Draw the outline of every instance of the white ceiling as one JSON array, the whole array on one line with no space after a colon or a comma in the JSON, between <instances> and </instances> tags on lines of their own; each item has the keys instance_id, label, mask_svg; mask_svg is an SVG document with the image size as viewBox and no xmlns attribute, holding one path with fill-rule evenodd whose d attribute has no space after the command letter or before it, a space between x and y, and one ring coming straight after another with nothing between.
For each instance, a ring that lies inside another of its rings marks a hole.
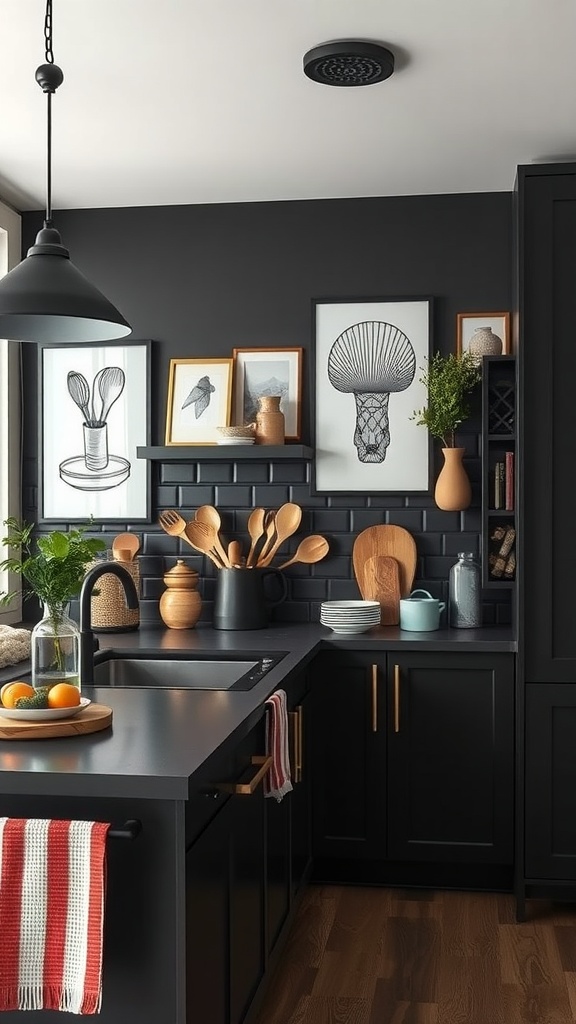
<instances>
[{"instance_id":1,"label":"white ceiling","mask_svg":"<svg viewBox=\"0 0 576 1024\"><path fill-rule=\"evenodd\" d=\"M54 54L66 77L53 102L53 196L55 208L105 207L511 190L516 166L536 159L576 159L576 0L186 0L53 0ZM34 79L35 68L44 61L44 0L0 0L0 195L21 210L44 206L46 101ZM333 88L311 82L302 72L303 53L317 44L346 37L384 42L396 55L396 72L387 82L360 88Z\"/></svg>"}]
</instances>

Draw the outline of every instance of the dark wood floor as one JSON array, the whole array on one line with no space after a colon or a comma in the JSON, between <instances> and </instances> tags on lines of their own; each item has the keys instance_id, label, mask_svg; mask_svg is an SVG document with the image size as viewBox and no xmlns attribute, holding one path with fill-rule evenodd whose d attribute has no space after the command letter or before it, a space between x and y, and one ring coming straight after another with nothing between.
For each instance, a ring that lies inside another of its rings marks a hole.
<instances>
[{"instance_id":1,"label":"dark wood floor","mask_svg":"<svg viewBox=\"0 0 576 1024\"><path fill-rule=\"evenodd\" d=\"M576 907L533 901L527 904L529 920L519 925L514 919L514 899L510 895L324 886L312 886L305 892L278 968L271 981L255 1024L573 1024L576 1020Z\"/></svg>"}]
</instances>

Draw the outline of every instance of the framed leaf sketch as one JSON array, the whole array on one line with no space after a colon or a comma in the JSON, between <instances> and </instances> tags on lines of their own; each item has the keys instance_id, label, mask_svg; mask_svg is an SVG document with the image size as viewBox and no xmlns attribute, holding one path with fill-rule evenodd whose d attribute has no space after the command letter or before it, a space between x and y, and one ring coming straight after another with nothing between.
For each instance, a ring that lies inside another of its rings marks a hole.
<instances>
[{"instance_id":1,"label":"framed leaf sketch","mask_svg":"<svg viewBox=\"0 0 576 1024\"><path fill-rule=\"evenodd\" d=\"M216 427L229 425L231 412L232 362L231 358L175 359L170 360L165 445L215 444L219 437Z\"/></svg>"},{"instance_id":2,"label":"framed leaf sketch","mask_svg":"<svg viewBox=\"0 0 576 1024\"><path fill-rule=\"evenodd\" d=\"M150 466L148 460L137 459L136 448L150 443L149 407L150 403L149 365L151 345L149 341L123 341L118 342L44 346L39 349L40 443L41 462L39 508L41 520L73 523L93 517L96 522L123 522L150 521Z\"/></svg>"},{"instance_id":3,"label":"framed leaf sketch","mask_svg":"<svg viewBox=\"0 0 576 1024\"><path fill-rule=\"evenodd\" d=\"M316 493L422 493L430 490L430 439L428 431L416 423L413 412L427 403L427 391L420 379L430 353L431 337L431 298L402 299L320 300L313 303L315 386L315 449L314 486Z\"/></svg>"},{"instance_id":4,"label":"framed leaf sketch","mask_svg":"<svg viewBox=\"0 0 576 1024\"><path fill-rule=\"evenodd\" d=\"M234 424L241 425L254 421L258 410L258 399L263 395L281 395L280 408L285 417L285 440L290 441L298 441L301 437L302 347L265 349L261 348L233 348L234 368Z\"/></svg>"}]
</instances>

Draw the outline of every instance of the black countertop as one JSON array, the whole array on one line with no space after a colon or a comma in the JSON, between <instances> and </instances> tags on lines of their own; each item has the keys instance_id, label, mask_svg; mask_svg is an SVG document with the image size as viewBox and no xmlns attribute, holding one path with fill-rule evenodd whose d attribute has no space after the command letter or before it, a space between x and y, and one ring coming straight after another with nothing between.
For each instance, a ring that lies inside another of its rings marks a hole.
<instances>
[{"instance_id":1,"label":"black countertop","mask_svg":"<svg viewBox=\"0 0 576 1024\"><path fill-rule=\"evenodd\" d=\"M439 630L432 633L410 633L395 627L381 627L356 636L338 635L322 625L277 624L256 631L221 631L206 627L191 630L145 629L123 634L99 634L101 648L125 654L144 651L175 652L250 652L259 656L267 652L287 652L285 657L250 691L222 691L83 687L83 695L113 708L113 726L102 733L48 740L0 740L0 793L59 796L112 797L187 800L191 778L208 757L250 719L261 715L263 701L294 673L303 668L321 647L379 651L396 650L483 652L515 652L516 644L510 628L485 627L477 630ZM11 669L13 679L21 676L29 666L24 663Z\"/></svg>"}]
</instances>

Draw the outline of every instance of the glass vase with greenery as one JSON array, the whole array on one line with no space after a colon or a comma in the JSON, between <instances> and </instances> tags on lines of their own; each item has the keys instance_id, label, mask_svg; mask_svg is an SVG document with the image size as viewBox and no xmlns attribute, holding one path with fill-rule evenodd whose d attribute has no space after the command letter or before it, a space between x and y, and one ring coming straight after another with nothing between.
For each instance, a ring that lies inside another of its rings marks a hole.
<instances>
[{"instance_id":1,"label":"glass vase with greenery","mask_svg":"<svg viewBox=\"0 0 576 1024\"><path fill-rule=\"evenodd\" d=\"M455 430L470 414L469 396L481 379L481 370L470 353L444 356L437 351L430 360L420 379L420 383L424 384L428 392L428 405L413 413L418 425L425 425L432 436L441 440L444 448L453 448L455 444Z\"/></svg>"},{"instance_id":2,"label":"glass vase with greenery","mask_svg":"<svg viewBox=\"0 0 576 1024\"><path fill-rule=\"evenodd\" d=\"M21 576L27 585L23 592L23 598L36 597L44 606L43 618L33 629L31 644L33 686L52 684L61 679L78 682L79 630L68 616L68 606L71 600L79 595L87 568L106 546L102 539L86 537L87 527L79 527L66 532L56 531L33 538L34 524L23 523L14 518L3 521L9 532L2 540L3 544L20 555L8 558L0 564L0 568ZM0 597L0 604L6 604L13 598L14 593L2 593Z\"/></svg>"}]
</instances>

